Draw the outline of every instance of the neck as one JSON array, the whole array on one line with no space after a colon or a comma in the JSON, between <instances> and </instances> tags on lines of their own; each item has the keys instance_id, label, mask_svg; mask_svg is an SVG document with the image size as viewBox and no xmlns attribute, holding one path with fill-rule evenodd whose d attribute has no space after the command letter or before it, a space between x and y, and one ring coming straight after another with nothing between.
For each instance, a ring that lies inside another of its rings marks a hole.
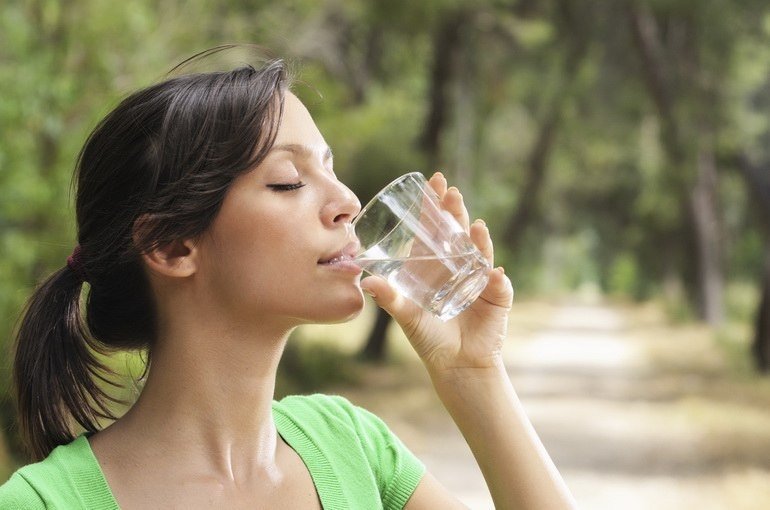
<instances>
[{"instance_id":1,"label":"neck","mask_svg":"<svg viewBox=\"0 0 770 510\"><path fill-rule=\"evenodd\" d=\"M122 420L127 425L137 424L141 430L147 431L164 446L187 455L203 455L205 462L222 475L235 477L234 473L245 473L274 464L278 439L271 411L277 369L290 329L276 328L272 333L239 331L235 328L203 326L198 323L187 327L164 327L152 353L149 376L139 399Z\"/></svg>"}]
</instances>

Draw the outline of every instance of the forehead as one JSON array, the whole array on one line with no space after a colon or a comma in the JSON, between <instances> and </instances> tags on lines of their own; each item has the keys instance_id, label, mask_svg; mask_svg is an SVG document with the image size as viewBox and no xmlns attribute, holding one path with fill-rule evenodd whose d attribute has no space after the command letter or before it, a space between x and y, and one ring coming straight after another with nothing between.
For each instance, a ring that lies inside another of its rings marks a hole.
<instances>
[{"instance_id":1,"label":"forehead","mask_svg":"<svg viewBox=\"0 0 770 510\"><path fill-rule=\"evenodd\" d=\"M274 146L285 145L302 145L316 148L324 153L327 148L326 142L321 134L307 109L302 103L294 94L287 92L284 102L284 106L282 118L276 134Z\"/></svg>"}]
</instances>

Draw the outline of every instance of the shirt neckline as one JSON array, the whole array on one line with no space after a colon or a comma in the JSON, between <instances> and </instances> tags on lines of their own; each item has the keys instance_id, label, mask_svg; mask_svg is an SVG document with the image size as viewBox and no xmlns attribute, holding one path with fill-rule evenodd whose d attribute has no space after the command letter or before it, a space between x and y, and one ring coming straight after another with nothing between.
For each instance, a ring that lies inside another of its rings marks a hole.
<instances>
[{"instance_id":1,"label":"shirt neckline","mask_svg":"<svg viewBox=\"0 0 770 510\"><path fill-rule=\"evenodd\" d=\"M278 434L298 455L308 470L323 508L347 508L339 478L335 475L331 464L315 442L309 437L286 415L280 409L277 401L272 403L273 417ZM88 457L84 472L73 479L77 491L87 508L105 508L105 510L121 510L88 440L93 433L85 432L76 438L72 444L73 448Z\"/></svg>"},{"instance_id":2,"label":"shirt neckline","mask_svg":"<svg viewBox=\"0 0 770 510\"><path fill-rule=\"evenodd\" d=\"M273 415L278 433L284 440L299 456L309 471L323 508L331 508L344 510L349 508L339 478L335 473L328 458L314 441L279 407L279 403L273 402Z\"/></svg>"},{"instance_id":3,"label":"shirt neckline","mask_svg":"<svg viewBox=\"0 0 770 510\"><path fill-rule=\"evenodd\" d=\"M103 508L107 510L121 510L112 492L101 468L94 454L88 439L92 434L87 432L76 438L72 445L76 452L85 455L87 459L82 472L73 473L73 481L77 493L82 500L86 508Z\"/></svg>"}]
</instances>

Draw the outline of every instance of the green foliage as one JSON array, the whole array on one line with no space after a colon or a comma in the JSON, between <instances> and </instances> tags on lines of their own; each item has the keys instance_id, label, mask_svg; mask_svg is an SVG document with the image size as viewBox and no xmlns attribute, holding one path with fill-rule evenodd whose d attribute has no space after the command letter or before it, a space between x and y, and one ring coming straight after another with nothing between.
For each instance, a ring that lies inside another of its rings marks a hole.
<instances>
[{"instance_id":1,"label":"green foliage","mask_svg":"<svg viewBox=\"0 0 770 510\"><path fill-rule=\"evenodd\" d=\"M419 113L414 107L417 99L399 91L386 92L379 90L373 90L367 103L358 107L321 112L316 118L320 128L335 152L335 170L339 178L349 186L364 203L386 184L404 173L423 170L424 164L414 145L420 121Z\"/></svg>"},{"instance_id":2,"label":"green foliage","mask_svg":"<svg viewBox=\"0 0 770 510\"><path fill-rule=\"evenodd\" d=\"M597 285L608 292L637 299L659 298L677 321L694 319L697 271L689 204L700 149L712 142L718 174L716 199L723 267L728 282L750 289L737 298L735 286L728 286L727 313L743 325L752 319L758 276L767 252L766 219L754 205L733 156L744 153L758 162L770 160L770 5L762 1L695 0L622 2L540 2L433 0L420 1L188 0L113 2L101 1L10 0L0 8L0 351L7 352L18 312L37 281L63 264L76 240L70 179L77 154L90 129L123 95L162 77L172 65L193 53L224 42L256 42L298 63L299 80L294 89L308 106L335 154L335 172L364 202L387 182L408 170L434 171L426 165L436 157L454 185L460 182L473 216L486 218L496 242L496 261L505 265L519 293L551 293ZM320 343L297 342L287 349L284 391L304 391L352 377L348 358ZM647 13L658 33L671 119L664 119L635 39L629 32L629 5ZM438 30L459 13L462 24L445 83L433 83ZM438 155L428 155L420 144L437 91L444 91L447 99ZM544 126L553 113L553 135L543 153L543 181L535 193L529 186ZM530 192L537 195L524 232L509 240L507 226ZM678 125L680 158L672 157L670 120ZM7 388L9 356L0 357L0 393Z\"/></svg>"},{"instance_id":3,"label":"green foliage","mask_svg":"<svg viewBox=\"0 0 770 510\"><path fill-rule=\"evenodd\" d=\"M725 296L725 300L727 316L727 322L742 324L748 324L754 319L755 307L760 296L757 288L751 281L745 280L744 281L736 280L730 283L727 287Z\"/></svg>"},{"instance_id":4,"label":"green foliage","mask_svg":"<svg viewBox=\"0 0 770 510\"><path fill-rule=\"evenodd\" d=\"M730 283L727 288L725 296L726 308L726 319L724 324L714 332L715 343L723 352L729 368L734 376L755 381L761 376L755 371L755 364L751 354L751 349L754 338L754 331L752 327L754 323L757 302L759 298L759 291L752 282L736 280Z\"/></svg>"},{"instance_id":5,"label":"green foliage","mask_svg":"<svg viewBox=\"0 0 770 510\"><path fill-rule=\"evenodd\" d=\"M759 296L758 289L749 281L735 280L727 286L725 295L726 315L725 323L714 332L715 343L722 351L732 373L740 378L753 379L759 377L754 368L754 362L751 355L751 346L754 334L753 328L755 309Z\"/></svg>"},{"instance_id":6,"label":"green foliage","mask_svg":"<svg viewBox=\"0 0 770 510\"><path fill-rule=\"evenodd\" d=\"M624 253L617 256L610 268L609 275L608 289L610 293L617 295L621 295L637 297L639 292L639 269L634 256L629 253Z\"/></svg>"},{"instance_id":7,"label":"green foliage","mask_svg":"<svg viewBox=\"0 0 770 510\"><path fill-rule=\"evenodd\" d=\"M359 366L352 354L343 351L330 342L325 342L321 339L305 340L294 335L287 345L281 361L276 384L276 399L291 394L303 394L321 391L335 386L356 384L360 377Z\"/></svg>"}]
</instances>

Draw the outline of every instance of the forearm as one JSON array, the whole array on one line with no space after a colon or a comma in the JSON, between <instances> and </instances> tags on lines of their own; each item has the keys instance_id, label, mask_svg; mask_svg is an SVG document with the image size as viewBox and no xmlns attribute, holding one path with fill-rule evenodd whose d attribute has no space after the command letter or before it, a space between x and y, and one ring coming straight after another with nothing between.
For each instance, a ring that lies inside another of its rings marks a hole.
<instances>
[{"instance_id":1,"label":"forearm","mask_svg":"<svg viewBox=\"0 0 770 510\"><path fill-rule=\"evenodd\" d=\"M481 469L498 510L521 509L560 509L575 508L574 500L548 455L525 413L501 362L497 367L482 369L457 369L431 374L434 386L439 396L468 443Z\"/></svg>"}]
</instances>

